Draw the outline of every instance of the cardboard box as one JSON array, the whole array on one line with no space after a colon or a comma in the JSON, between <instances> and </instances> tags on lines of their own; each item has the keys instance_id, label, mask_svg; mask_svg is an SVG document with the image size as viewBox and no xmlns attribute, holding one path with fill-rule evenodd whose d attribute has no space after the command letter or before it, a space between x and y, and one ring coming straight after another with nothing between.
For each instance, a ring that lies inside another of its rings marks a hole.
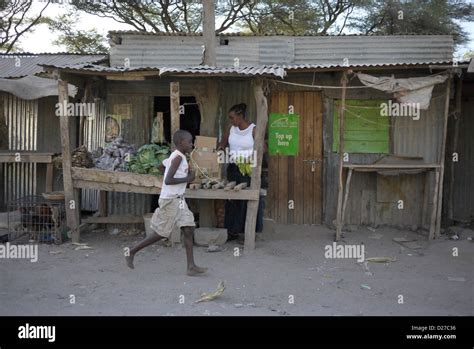
<instances>
[{"instance_id":1,"label":"cardboard box","mask_svg":"<svg viewBox=\"0 0 474 349\"><path fill-rule=\"evenodd\" d=\"M193 151L192 158L196 164L200 167L202 171L212 178L216 178L221 179L221 174L220 165L218 162L218 156L217 152L201 151ZM207 178L197 169L193 167L194 163L191 163L191 167L196 171L196 180L192 183L201 183L201 179Z\"/></svg>"},{"instance_id":2,"label":"cardboard box","mask_svg":"<svg viewBox=\"0 0 474 349\"><path fill-rule=\"evenodd\" d=\"M218 162L218 153L216 152L217 144L217 138L213 137L196 136L195 143L195 150L192 154L192 158L197 165L210 177L220 179L221 175L220 165ZM191 161L190 165L196 172L196 180L192 183L201 183L202 179L206 178L199 170L195 168L194 164Z\"/></svg>"},{"instance_id":3,"label":"cardboard box","mask_svg":"<svg viewBox=\"0 0 474 349\"><path fill-rule=\"evenodd\" d=\"M217 146L217 138L214 137L196 136L194 145L197 150L208 152L212 152L216 150Z\"/></svg>"}]
</instances>

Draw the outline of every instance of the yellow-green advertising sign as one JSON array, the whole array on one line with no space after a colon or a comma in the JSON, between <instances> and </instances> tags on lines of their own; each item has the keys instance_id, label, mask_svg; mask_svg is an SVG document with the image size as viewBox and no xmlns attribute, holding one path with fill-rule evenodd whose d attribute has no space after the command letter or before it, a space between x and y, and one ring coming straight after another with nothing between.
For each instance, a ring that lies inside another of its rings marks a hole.
<instances>
[{"instance_id":1,"label":"yellow-green advertising sign","mask_svg":"<svg viewBox=\"0 0 474 349\"><path fill-rule=\"evenodd\" d=\"M269 144L269 151L270 155L277 155L294 156L298 155L299 141L299 115L295 114L287 114L271 113L269 116L269 130L268 134Z\"/></svg>"}]
</instances>

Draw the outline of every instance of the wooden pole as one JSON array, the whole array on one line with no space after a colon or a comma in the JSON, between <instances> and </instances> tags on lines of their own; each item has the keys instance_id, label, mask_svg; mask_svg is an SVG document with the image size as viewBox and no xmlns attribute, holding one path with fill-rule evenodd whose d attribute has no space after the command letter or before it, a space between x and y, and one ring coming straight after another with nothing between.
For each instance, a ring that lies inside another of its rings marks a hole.
<instances>
[{"instance_id":1,"label":"wooden pole","mask_svg":"<svg viewBox=\"0 0 474 349\"><path fill-rule=\"evenodd\" d=\"M179 82L171 82L170 85L170 90L171 124L171 137L172 139L174 133L178 130L180 129L180 116L179 112L180 104L180 93ZM171 138L171 142L173 141Z\"/></svg>"},{"instance_id":2,"label":"wooden pole","mask_svg":"<svg viewBox=\"0 0 474 349\"><path fill-rule=\"evenodd\" d=\"M336 219L336 235L335 240L339 241L341 237L343 220L342 213L343 185L343 172L344 132L344 114L345 110L346 90L348 80L346 71L344 71L341 79L342 89L342 94L340 110L339 115L339 169L338 167L339 176L338 197Z\"/></svg>"},{"instance_id":3,"label":"wooden pole","mask_svg":"<svg viewBox=\"0 0 474 349\"><path fill-rule=\"evenodd\" d=\"M342 212L341 220L343 225L345 214L347 204L350 189L350 185L353 169L349 169L348 175L346 181L346 185L344 197Z\"/></svg>"},{"instance_id":4,"label":"wooden pole","mask_svg":"<svg viewBox=\"0 0 474 349\"><path fill-rule=\"evenodd\" d=\"M216 66L216 46L215 23L215 7L214 0L203 0L203 33L205 52L204 50L203 64L211 66Z\"/></svg>"},{"instance_id":5,"label":"wooden pole","mask_svg":"<svg viewBox=\"0 0 474 349\"><path fill-rule=\"evenodd\" d=\"M257 157L256 167L252 168L251 181L251 189L256 190L260 190L261 184L261 175L265 133L268 120L268 110L267 99L264 94L263 89L263 82L260 80L256 80L254 87L254 94L256 101L257 120L254 147ZM247 208L245 228L245 239L244 246L246 250L251 250L255 249L255 234L259 201L257 200L253 200L247 202Z\"/></svg>"},{"instance_id":6,"label":"wooden pole","mask_svg":"<svg viewBox=\"0 0 474 349\"><path fill-rule=\"evenodd\" d=\"M53 163L49 163L47 164L46 165L46 188L45 186L46 192L51 192L53 191L54 177L54 168Z\"/></svg>"},{"instance_id":7,"label":"wooden pole","mask_svg":"<svg viewBox=\"0 0 474 349\"><path fill-rule=\"evenodd\" d=\"M439 162L440 166L439 172L440 172L439 184L437 204L437 214L435 234L434 239L440 236L442 210L443 190L444 169L445 163L445 153L446 149L447 129L448 119L449 113L450 95L452 78L452 74L450 73L447 83L444 114L444 122L442 143L441 146Z\"/></svg>"},{"instance_id":8,"label":"wooden pole","mask_svg":"<svg viewBox=\"0 0 474 349\"><path fill-rule=\"evenodd\" d=\"M63 183L64 187L66 216L67 226L72 232L72 238L73 242L79 242L80 238L79 221L79 215L80 205L78 195L78 190L74 190L71 172L71 148L69 130L69 117L67 112L67 108L62 108L60 116L60 128L62 152ZM66 106L69 100L68 91L68 81L58 80L59 102L61 105Z\"/></svg>"},{"instance_id":9,"label":"wooden pole","mask_svg":"<svg viewBox=\"0 0 474 349\"><path fill-rule=\"evenodd\" d=\"M461 115L462 93L462 78L458 76L456 87L456 108L454 124L454 131L453 140L452 153L457 152L457 148L459 131L459 126ZM449 190L448 213L448 218L452 221L454 217L454 191L455 169L455 164L452 160L450 163L450 186Z\"/></svg>"},{"instance_id":10,"label":"wooden pole","mask_svg":"<svg viewBox=\"0 0 474 349\"><path fill-rule=\"evenodd\" d=\"M439 180L440 176L439 169L435 169L435 184L433 192L433 206L431 214L430 228L429 235L429 240L430 240L434 239L435 235L436 224L436 220L437 204L438 198Z\"/></svg>"}]
</instances>

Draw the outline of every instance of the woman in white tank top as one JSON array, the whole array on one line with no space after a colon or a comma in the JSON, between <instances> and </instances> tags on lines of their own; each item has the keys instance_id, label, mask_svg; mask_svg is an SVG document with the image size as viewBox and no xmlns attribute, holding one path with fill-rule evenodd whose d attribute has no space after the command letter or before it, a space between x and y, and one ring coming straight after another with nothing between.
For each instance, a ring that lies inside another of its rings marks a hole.
<instances>
[{"instance_id":1,"label":"woman in white tank top","mask_svg":"<svg viewBox=\"0 0 474 349\"><path fill-rule=\"evenodd\" d=\"M229 115L230 125L227 129L219 145L219 150L224 150L228 147L230 157L233 155L248 157L252 155L254 148L255 124L249 122L246 118L246 104L242 103L233 106L229 111ZM225 208L225 227L228 231L229 239L237 238L240 235L244 234L246 213L247 202L243 200L227 200ZM227 177L228 181L235 181L238 183L246 182L250 187L250 176L241 174L236 163L229 163L227 169ZM262 215L263 211L259 204L259 209L257 217L257 231L262 231L263 219Z\"/></svg>"}]
</instances>

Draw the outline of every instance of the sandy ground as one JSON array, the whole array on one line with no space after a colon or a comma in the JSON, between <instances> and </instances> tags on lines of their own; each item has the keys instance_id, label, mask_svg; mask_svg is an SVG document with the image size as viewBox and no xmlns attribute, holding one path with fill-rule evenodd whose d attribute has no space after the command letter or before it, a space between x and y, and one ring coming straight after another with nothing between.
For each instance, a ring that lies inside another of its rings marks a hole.
<instances>
[{"instance_id":1,"label":"sandy ground","mask_svg":"<svg viewBox=\"0 0 474 349\"><path fill-rule=\"evenodd\" d=\"M39 259L35 264L27 260L0 259L0 315L252 315L470 315L474 315L473 307L474 290L473 281L474 244L463 236L457 241L448 240L445 236L435 242L428 242L425 237L412 232L381 228L374 232L364 228L345 234L344 242L348 244L364 244L367 257L387 256L397 258L393 263L368 263L369 272L353 259L325 259L324 246L332 243L333 231L321 226L294 226L276 225L274 233L264 233L259 236L256 250L246 253L238 243L229 242L224 245L225 251L209 253L202 247L195 247L196 263L210 268L207 276L189 277L185 275L185 252L181 246L167 247L154 245L136 255L134 271L126 267L122 249L139 240L141 236L110 235L106 231L83 234L82 241L89 244L94 250L76 250L70 242L57 246L39 245ZM222 279L226 286L224 294L214 301L195 304L202 292L213 292ZM415 238L422 247L413 251L391 240L395 237ZM453 247L457 247L459 256L453 257ZM240 256L234 256L235 248L239 248ZM75 304L71 304L71 294L75 299Z\"/></svg>"}]
</instances>

